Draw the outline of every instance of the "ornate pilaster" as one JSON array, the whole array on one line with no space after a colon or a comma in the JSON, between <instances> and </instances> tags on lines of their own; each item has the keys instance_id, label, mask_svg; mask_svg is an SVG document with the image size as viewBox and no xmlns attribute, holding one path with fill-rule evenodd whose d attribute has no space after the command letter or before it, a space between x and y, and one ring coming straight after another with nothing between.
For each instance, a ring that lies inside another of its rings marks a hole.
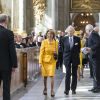
<instances>
[{"instance_id":1,"label":"ornate pilaster","mask_svg":"<svg viewBox=\"0 0 100 100\"><path fill-rule=\"evenodd\" d=\"M33 29L34 25L35 18L34 17L34 13L33 4L33 0L26 0L26 30L29 35Z\"/></svg>"},{"instance_id":2,"label":"ornate pilaster","mask_svg":"<svg viewBox=\"0 0 100 100\"><path fill-rule=\"evenodd\" d=\"M69 24L69 0L58 0L58 28L56 29L64 31L65 29Z\"/></svg>"},{"instance_id":3,"label":"ornate pilaster","mask_svg":"<svg viewBox=\"0 0 100 100\"><path fill-rule=\"evenodd\" d=\"M13 30L15 34L19 34L23 36L26 36L27 35L26 30L26 0L10 0L12 1L11 6L11 29Z\"/></svg>"},{"instance_id":4,"label":"ornate pilaster","mask_svg":"<svg viewBox=\"0 0 100 100\"><path fill-rule=\"evenodd\" d=\"M19 18L19 1L17 0L11 0L11 8L10 6L11 12L11 30L13 30L15 34L16 32L17 34L17 30L19 29L19 20L18 22ZM16 5L16 6L15 7L15 5Z\"/></svg>"},{"instance_id":5,"label":"ornate pilaster","mask_svg":"<svg viewBox=\"0 0 100 100\"><path fill-rule=\"evenodd\" d=\"M19 31L22 32L26 30L26 0L19 0Z\"/></svg>"}]
</instances>

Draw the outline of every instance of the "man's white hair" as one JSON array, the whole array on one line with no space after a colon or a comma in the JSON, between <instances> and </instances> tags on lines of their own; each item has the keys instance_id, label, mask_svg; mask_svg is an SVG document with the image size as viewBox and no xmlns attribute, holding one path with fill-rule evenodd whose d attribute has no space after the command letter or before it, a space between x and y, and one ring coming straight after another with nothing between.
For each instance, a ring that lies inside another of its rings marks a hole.
<instances>
[{"instance_id":1,"label":"man's white hair","mask_svg":"<svg viewBox=\"0 0 100 100\"><path fill-rule=\"evenodd\" d=\"M73 30L74 33L75 31L75 30L73 26L71 25L70 25L66 28L65 32L69 32L69 30Z\"/></svg>"},{"instance_id":2,"label":"man's white hair","mask_svg":"<svg viewBox=\"0 0 100 100\"><path fill-rule=\"evenodd\" d=\"M85 29L90 31L91 32L92 32L94 28L93 29L93 25L89 24L87 25L86 25Z\"/></svg>"},{"instance_id":3,"label":"man's white hair","mask_svg":"<svg viewBox=\"0 0 100 100\"><path fill-rule=\"evenodd\" d=\"M0 23L2 23L6 21L8 17L8 15L2 13L1 15L0 13Z\"/></svg>"}]
</instances>

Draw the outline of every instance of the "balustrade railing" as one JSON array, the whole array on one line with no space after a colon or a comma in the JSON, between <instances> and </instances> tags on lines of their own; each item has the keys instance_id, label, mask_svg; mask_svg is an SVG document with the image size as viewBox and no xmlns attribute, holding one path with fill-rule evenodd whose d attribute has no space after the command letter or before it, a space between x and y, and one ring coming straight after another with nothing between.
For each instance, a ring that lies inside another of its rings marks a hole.
<instances>
[{"instance_id":1,"label":"balustrade railing","mask_svg":"<svg viewBox=\"0 0 100 100\"><path fill-rule=\"evenodd\" d=\"M17 67L16 72L12 73L11 88L11 92L13 92L22 87L23 86L27 87L26 86L28 81L32 81L39 75L40 71L38 60L40 59L38 59L39 57L39 48L37 47L32 47L30 48L16 49L18 62L18 69ZM2 91L2 87L0 90ZM1 92L0 93L2 96Z\"/></svg>"}]
</instances>

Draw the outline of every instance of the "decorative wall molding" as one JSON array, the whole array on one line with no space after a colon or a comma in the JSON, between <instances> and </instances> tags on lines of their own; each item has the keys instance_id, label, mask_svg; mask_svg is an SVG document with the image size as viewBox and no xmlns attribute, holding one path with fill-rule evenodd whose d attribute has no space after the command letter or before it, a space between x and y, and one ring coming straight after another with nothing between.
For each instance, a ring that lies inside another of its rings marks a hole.
<instances>
[{"instance_id":1,"label":"decorative wall molding","mask_svg":"<svg viewBox=\"0 0 100 100\"><path fill-rule=\"evenodd\" d=\"M35 18L38 20L39 23L43 18L45 13L46 7L47 2L46 4L47 0L33 0L33 6Z\"/></svg>"},{"instance_id":2,"label":"decorative wall molding","mask_svg":"<svg viewBox=\"0 0 100 100\"><path fill-rule=\"evenodd\" d=\"M100 0L69 0L70 2L70 12L100 12Z\"/></svg>"}]
</instances>

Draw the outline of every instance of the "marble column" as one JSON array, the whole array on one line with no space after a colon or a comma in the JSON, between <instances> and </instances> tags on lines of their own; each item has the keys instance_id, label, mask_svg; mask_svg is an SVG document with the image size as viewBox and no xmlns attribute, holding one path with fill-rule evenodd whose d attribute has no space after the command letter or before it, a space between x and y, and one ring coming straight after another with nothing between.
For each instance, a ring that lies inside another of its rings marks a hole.
<instances>
[{"instance_id":1,"label":"marble column","mask_svg":"<svg viewBox=\"0 0 100 100\"><path fill-rule=\"evenodd\" d=\"M19 21L18 25L19 23L19 29L18 27L19 35L20 33L23 37L27 36L26 29L26 0L19 0L19 20L17 21Z\"/></svg>"},{"instance_id":2,"label":"marble column","mask_svg":"<svg viewBox=\"0 0 100 100\"><path fill-rule=\"evenodd\" d=\"M57 30L59 30L64 31L69 24L69 0L58 0L57 9L58 7L57 13L58 11L58 18L57 19L58 21L57 26L58 24Z\"/></svg>"},{"instance_id":3,"label":"marble column","mask_svg":"<svg viewBox=\"0 0 100 100\"><path fill-rule=\"evenodd\" d=\"M56 20L55 13L55 0L52 0L52 26L54 30L55 28L55 18Z\"/></svg>"},{"instance_id":4,"label":"marble column","mask_svg":"<svg viewBox=\"0 0 100 100\"><path fill-rule=\"evenodd\" d=\"M65 0L64 3L64 21L65 19L64 24L64 29L66 29L66 28L70 23L70 14L69 9L70 11L69 7L70 9L69 5L70 7L69 3L70 5L69 0Z\"/></svg>"},{"instance_id":5,"label":"marble column","mask_svg":"<svg viewBox=\"0 0 100 100\"><path fill-rule=\"evenodd\" d=\"M24 20L24 16L25 18L24 13L24 9L25 11L24 6L24 1L26 0L19 0L19 31L22 32L23 32L24 28L24 23L25 25Z\"/></svg>"},{"instance_id":6,"label":"marble column","mask_svg":"<svg viewBox=\"0 0 100 100\"><path fill-rule=\"evenodd\" d=\"M58 1L60 0L55 0L55 30L58 30Z\"/></svg>"},{"instance_id":7,"label":"marble column","mask_svg":"<svg viewBox=\"0 0 100 100\"><path fill-rule=\"evenodd\" d=\"M14 0L12 0L11 3L11 27L12 31L14 28L13 24L14 26L14 17L13 19L14 15Z\"/></svg>"},{"instance_id":8,"label":"marble column","mask_svg":"<svg viewBox=\"0 0 100 100\"><path fill-rule=\"evenodd\" d=\"M33 4L33 0L26 0L26 24L27 22L26 27L27 34L30 34L33 29L34 25L34 21L35 21L34 17Z\"/></svg>"}]
</instances>

